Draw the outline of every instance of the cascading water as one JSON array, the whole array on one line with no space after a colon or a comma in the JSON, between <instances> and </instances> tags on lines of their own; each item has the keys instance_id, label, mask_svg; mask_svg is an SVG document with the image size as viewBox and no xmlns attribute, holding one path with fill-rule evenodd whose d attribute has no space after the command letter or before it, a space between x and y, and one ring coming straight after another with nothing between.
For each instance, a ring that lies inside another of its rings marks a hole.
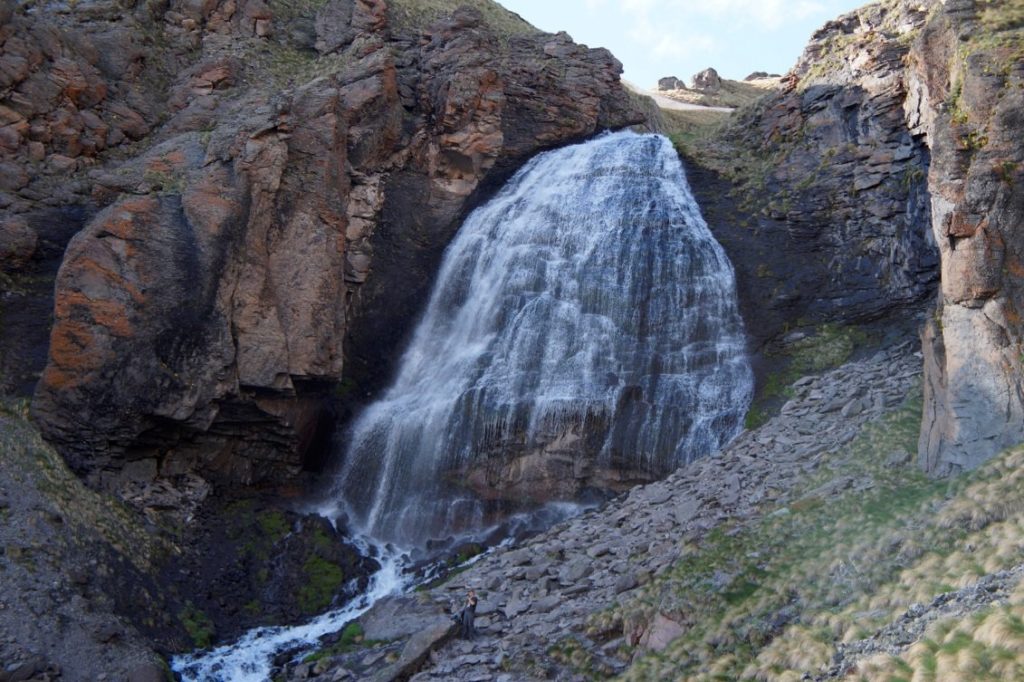
<instances>
[{"instance_id":1,"label":"cascading water","mask_svg":"<svg viewBox=\"0 0 1024 682\"><path fill-rule=\"evenodd\" d=\"M519 171L493 200L471 214L446 252L428 307L402 360L393 386L354 423L337 486L350 523L372 537L412 547L432 537L465 532L484 523L484 504L465 487L477 467L542 450L554 442L574 441L603 467L660 474L719 448L735 434L751 399L752 384L730 262L710 233L689 190L677 155L666 137L622 132L539 155Z\"/></svg>"},{"instance_id":2,"label":"cascading water","mask_svg":"<svg viewBox=\"0 0 1024 682\"><path fill-rule=\"evenodd\" d=\"M515 175L498 196L470 216L447 251L428 308L401 363L395 384L355 423L335 493L356 531L407 547L421 546L426 539L483 528L483 503L463 489L468 470L482 461L519 456L586 433L575 444L604 466L660 473L718 448L734 435L751 398L752 380L736 305L732 268L698 212L672 145L663 137L622 132L538 156ZM335 631L386 594L410 588L412 578L402 570L409 556L391 545L379 548L382 567L361 599L300 626L256 628L233 644L173 659L172 668L186 680L263 680L269 677L275 652L312 646L322 634ZM551 504L537 514L514 516L510 526L552 522L573 512L567 505Z\"/></svg>"}]
</instances>

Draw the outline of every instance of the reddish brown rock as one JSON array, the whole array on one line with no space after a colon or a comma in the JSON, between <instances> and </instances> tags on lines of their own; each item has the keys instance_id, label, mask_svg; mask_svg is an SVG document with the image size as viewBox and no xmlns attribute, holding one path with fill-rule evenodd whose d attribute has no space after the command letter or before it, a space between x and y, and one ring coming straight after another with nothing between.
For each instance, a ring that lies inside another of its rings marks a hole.
<instances>
[{"instance_id":1,"label":"reddish brown rock","mask_svg":"<svg viewBox=\"0 0 1024 682\"><path fill-rule=\"evenodd\" d=\"M296 72L289 87L250 88L239 100L219 99L250 64L229 58L199 59L169 91L177 113L153 133L167 139L133 161L94 172L93 196L104 202L123 196L97 215L69 246L58 280L49 362L37 389L33 410L39 425L76 468L98 483L115 483L132 460L155 461L162 476L194 471L226 481L283 483L303 466L311 444L322 438L325 397L342 377L345 355L381 377L424 294L441 252L469 207L536 151L642 120L617 80L622 68L610 54L528 29L503 44L475 10L462 10L412 34L391 30L385 2L352 2L348 29L330 26L346 37L328 42L345 50L341 62L329 55L325 74ZM137 139L152 130L133 103L113 101L97 119L79 115L81 144L102 126ZM272 21L271 41L284 39L265 6L251 1L237 8L215 2L191 18L208 18L219 32L238 19L243 36L261 21ZM321 10L321 16L341 17L346 3L333 0ZM51 133L67 145L70 119Z\"/></svg>"}]
</instances>

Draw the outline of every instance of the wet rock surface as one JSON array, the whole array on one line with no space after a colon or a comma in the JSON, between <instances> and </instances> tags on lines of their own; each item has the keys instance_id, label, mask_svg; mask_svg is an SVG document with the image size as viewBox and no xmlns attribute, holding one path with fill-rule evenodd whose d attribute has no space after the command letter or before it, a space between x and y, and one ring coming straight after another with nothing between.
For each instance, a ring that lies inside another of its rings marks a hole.
<instances>
[{"instance_id":1,"label":"wet rock surface","mask_svg":"<svg viewBox=\"0 0 1024 682\"><path fill-rule=\"evenodd\" d=\"M575 679L572 652L560 650L558 643L571 636L587 657L589 669L606 676L623 671L629 664L615 654L627 635L633 644L656 650L678 634L679 625L665 618L631 632L593 633L590 617L635 595L635 590L672 565L687 542L703 536L725 522L742 523L792 504L790 492L798 481L816 469L825 456L852 440L862 427L900 404L912 387L920 381L920 357L911 341L821 375L803 377L792 386L793 396L778 416L759 429L744 432L722 452L680 469L661 482L635 488L631 492L557 526L512 549L494 551L443 585L418 596L440 608L456 609L470 587L480 595L476 622L480 635L472 641L457 640L440 647L414 679L503 680L536 679ZM834 481L831 488L814 492L825 500L870 481ZM322 675L330 680L333 668L325 663ZM862 409L843 411L850 404L858 404Z\"/></svg>"},{"instance_id":2,"label":"wet rock surface","mask_svg":"<svg viewBox=\"0 0 1024 682\"><path fill-rule=\"evenodd\" d=\"M313 514L300 514L256 497L231 501L207 500L181 530L177 540L181 551L159 565L160 578L168 602L181 620L188 620L188 614L200 614L209 631L208 642L185 645L157 634L157 639L165 648L183 650L214 643L231 641L249 629L260 626L297 624L331 608L339 607L367 589L368 577L380 567L374 559L364 556L326 518ZM184 506L176 501L163 509L179 509Z\"/></svg>"}]
</instances>

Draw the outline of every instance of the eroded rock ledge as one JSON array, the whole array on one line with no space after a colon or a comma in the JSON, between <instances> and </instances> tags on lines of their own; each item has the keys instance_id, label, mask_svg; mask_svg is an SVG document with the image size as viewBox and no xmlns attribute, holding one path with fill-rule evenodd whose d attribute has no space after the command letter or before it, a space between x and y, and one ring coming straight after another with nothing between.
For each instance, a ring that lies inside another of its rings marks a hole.
<instances>
[{"instance_id":1,"label":"eroded rock ledge","mask_svg":"<svg viewBox=\"0 0 1024 682\"><path fill-rule=\"evenodd\" d=\"M541 34L524 23L494 27L476 9L464 8L428 26L417 26L382 0L330 0L312 16L275 15L263 3L226 1L195 6L175 2L149 21L173 38L188 41L199 54L162 93L167 118L149 139L155 143L123 162L109 161L90 174L92 198L104 207L70 243L58 278L50 357L34 397L33 416L75 469L97 484L197 471L220 480L247 483L286 480L301 468L310 445L323 435L320 419L325 397L342 378L345 354L361 361L366 376L386 374L377 359L391 357L428 286L435 263L462 216L489 189L536 151L643 120L618 82L621 66L608 51L575 45L568 36ZM25 23L46 21L36 13L20 17Z\"/></svg>"}]
</instances>

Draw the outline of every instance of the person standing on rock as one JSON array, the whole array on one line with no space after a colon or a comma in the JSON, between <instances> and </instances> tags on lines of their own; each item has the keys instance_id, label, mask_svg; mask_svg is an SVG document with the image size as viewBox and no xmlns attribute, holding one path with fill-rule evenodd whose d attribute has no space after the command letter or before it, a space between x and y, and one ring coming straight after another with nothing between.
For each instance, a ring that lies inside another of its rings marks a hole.
<instances>
[{"instance_id":1,"label":"person standing on rock","mask_svg":"<svg viewBox=\"0 0 1024 682\"><path fill-rule=\"evenodd\" d=\"M460 636L464 639L474 639L476 632L474 622L476 608L478 601L475 590L471 589L468 591L466 603L460 614L461 631Z\"/></svg>"}]
</instances>

